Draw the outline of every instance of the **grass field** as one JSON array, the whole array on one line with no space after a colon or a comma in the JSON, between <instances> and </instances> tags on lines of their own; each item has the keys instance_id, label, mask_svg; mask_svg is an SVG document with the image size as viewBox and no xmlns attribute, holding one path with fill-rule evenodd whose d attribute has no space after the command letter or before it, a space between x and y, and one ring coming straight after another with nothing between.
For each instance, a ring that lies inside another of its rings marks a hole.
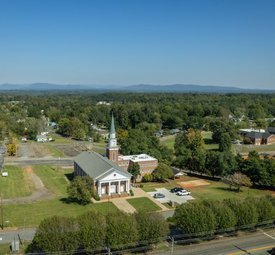
<instances>
[{"instance_id":1,"label":"grass field","mask_svg":"<svg viewBox=\"0 0 275 255\"><path fill-rule=\"evenodd\" d=\"M53 143L72 143L72 140L70 138L62 137L61 135L54 133L52 133L51 136L54 140Z\"/></svg>"},{"instance_id":2,"label":"grass field","mask_svg":"<svg viewBox=\"0 0 275 255\"><path fill-rule=\"evenodd\" d=\"M212 143L212 132L202 132L202 135L205 142L205 149L210 150L214 149L218 149L218 144ZM171 135L160 138L160 140L161 144L165 145L169 148L174 150L175 136L176 135Z\"/></svg>"},{"instance_id":3,"label":"grass field","mask_svg":"<svg viewBox=\"0 0 275 255\"><path fill-rule=\"evenodd\" d=\"M99 143L93 143L93 145L92 150L100 154L105 154L106 150L106 143L103 141Z\"/></svg>"},{"instance_id":4,"label":"grass field","mask_svg":"<svg viewBox=\"0 0 275 255\"><path fill-rule=\"evenodd\" d=\"M272 191L265 190L261 190L242 187L241 192L237 192L233 190L229 190L229 186L221 182L218 182L206 180L210 184L208 185L190 188L187 190L190 190L194 198L202 200L204 199L221 200L229 198L236 198L257 197L268 195L272 195ZM167 183L144 183L143 189L147 192L151 191L155 191L155 188L164 187L170 189L174 187L179 186L178 182L193 180L199 179L198 178L186 176L179 181L174 181L172 180Z\"/></svg>"},{"instance_id":5,"label":"grass field","mask_svg":"<svg viewBox=\"0 0 275 255\"><path fill-rule=\"evenodd\" d=\"M8 171L8 175L9 176L5 177L0 176L0 194L2 194L3 198L10 198L26 196L30 195L34 189L34 185L31 179L31 178L26 171L24 171L21 167L13 166L5 166L4 171Z\"/></svg>"},{"instance_id":6,"label":"grass field","mask_svg":"<svg viewBox=\"0 0 275 255\"><path fill-rule=\"evenodd\" d=\"M73 171L69 169L64 169L60 167L43 166L33 166L34 172L40 177L46 188L56 195L54 199L41 201L29 204L5 205L4 204L3 209L4 221L9 221L9 227L16 226L37 226L44 218L56 215L63 216L77 216L81 214L90 210L96 210L105 213L118 211L117 207L111 202L107 202L95 204L91 204L84 206L74 203L67 203L67 191L68 182L66 175L71 173ZM12 184L16 187L19 185L16 179L16 183Z\"/></svg>"},{"instance_id":7,"label":"grass field","mask_svg":"<svg viewBox=\"0 0 275 255\"><path fill-rule=\"evenodd\" d=\"M51 144L44 144L44 146L46 146L52 155L52 156L57 157L63 157L65 156L64 153Z\"/></svg>"},{"instance_id":8,"label":"grass field","mask_svg":"<svg viewBox=\"0 0 275 255\"><path fill-rule=\"evenodd\" d=\"M149 212L161 210L161 208L148 198L146 197L139 197L141 198L137 198L127 199L127 202L133 206L138 212Z\"/></svg>"},{"instance_id":9,"label":"grass field","mask_svg":"<svg viewBox=\"0 0 275 255\"><path fill-rule=\"evenodd\" d=\"M69 183L67 176L71 174L73 170L71 169L63 168L54 166L42 165L33 166L34 173L37 174L42 181L46 188L53 192L56 196L61 197L67 196L67 187Z\"/></svg>"},{"instance_id":10,"label":"grass field","mask_svg":"<svg viewBox=\"0 0 275 255\"><path fill-rule=\"evenodd\" d=\"M167 146L168 148L174 150L175 136L176 135L168 135L170 136L161 137L160 139L160 143Z\"/></svg>"},{"instance_id":11,"label":"grass field","mask_svg":"<svg viewBox=\"0 0 275 255\"><path fill-rule=\"evenodd\" d=\"M237 152L242 153L247 153L254 150L258 152L266 152L275 151L275 144L271 144L269 145L262 145L258 146L252 145L237 145L233 146L235 147Z\"/></svg>"}]
</instances>

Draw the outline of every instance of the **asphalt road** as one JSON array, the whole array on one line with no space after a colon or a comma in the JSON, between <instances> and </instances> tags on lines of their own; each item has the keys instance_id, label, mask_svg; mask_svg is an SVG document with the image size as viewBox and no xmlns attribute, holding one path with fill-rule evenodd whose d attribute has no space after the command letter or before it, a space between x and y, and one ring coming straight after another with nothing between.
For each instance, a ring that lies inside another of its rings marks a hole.
<instances>
[{"instance_id":1,"label":"asphalt road","mask_svg":"<svg viewBox=\"0 0 275 255\"><path fill-rule=\"evenodd\" d=\"M275 246L275 230L271 230L263 232L259 231L252 234L236 237L224 238L218 240L202 242L201 244L195 244L182 246L176 245L173 254L176 255L239 255L243 254L258 255L270 255L269 251ZM160 253L160 252L154 254L166 255L172 254L170 249L169 252Z\"/></svg>"},{"instance_id":2,"label":"asphalt road","mask_svg":"<svg viewBox=\"0 0 275 255\"><path fill-rule=\"evenodd\" d=\"M33 239L35 232L35 228L28 228L24 229L14 230L9 230L5 229L0 231L0 244L5 244L10 243L15 240L18 241L20 236L21 241L30 241Z\"/></svg>"},{"instance_id":3,"label":"asphalt road","mask_svg":"<svg viewBox=\"0 0 275 255\"><path fill-rule=\"evenodd\" d=\"M11 159L5 160L5 165L56 165L69 166L73 166L73 159L71 158L18 158L16 159Z\"/></svg>"}]
</instances>

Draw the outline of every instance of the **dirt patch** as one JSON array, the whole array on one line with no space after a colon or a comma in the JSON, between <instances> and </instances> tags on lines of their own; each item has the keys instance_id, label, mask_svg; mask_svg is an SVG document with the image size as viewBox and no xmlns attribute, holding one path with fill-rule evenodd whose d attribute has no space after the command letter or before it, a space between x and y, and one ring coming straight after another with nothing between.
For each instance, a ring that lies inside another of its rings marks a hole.
<instances>
[{"instance_id":1,"label":"dirt patch","mask_svg":"<svg viewBox=\"0 0 275 255\"><path fill-rule=\"evenodd\" d=\"M186 188L190 188L197 187L201 186L210 185L210 183L204 180L192 180L190 181L180 182L178 183L181 187Z\"/></svg>"},{"instance_id":2,"label":"dirt patch","mask_svg":"<svg viewBox=\"0 0 275 255\"><path fill-rule=\"evenodd\" d=\"M31 143L23 143L19 144L18 152L17 155L18 157L31 158L40 158L52 155L49 149L43 144L34 142L29 142Z\"/></svg>"},{"instance_id":3,"label":"dirt patch","mask_svg":"<svg viewBox=\"0 0 275 255\"><path fill-rule=\"evenodd\" d=\"M33 169L30 167L28 167L24 169L25 172L29 174L29 173L33 173Z\"/></svg>"},{"instance_id":4,"label":"dirt patch","mask_svg":"<svg viewBox=\"0 0 275 255\"><path fill-rule=\"evenodd\" d=\"M59 145L54 145L57 149L61 151L65 156L69 157L73 157L77 156L80 152L79 150L74 147L74 145L70 144L57 144Z\"/></svg>"}]
</instances>

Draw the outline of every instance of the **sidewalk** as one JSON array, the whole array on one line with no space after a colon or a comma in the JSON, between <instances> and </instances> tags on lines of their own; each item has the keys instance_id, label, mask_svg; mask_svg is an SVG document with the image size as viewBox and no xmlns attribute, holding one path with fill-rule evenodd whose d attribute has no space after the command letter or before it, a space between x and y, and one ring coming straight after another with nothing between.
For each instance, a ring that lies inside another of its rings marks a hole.
<instances>
[{"instance_id":1,"label":"sidewalk","mask_svg":"<svg viewBox=\"0 0 275 255\"><path fill-rule=\"evenodd\" d=\"M162 204L147 193L140 188L137 188L133 187L131 188L134 194L134 196L112 198L108 200L104 200L96 201L93 199L93 202L96 203L100 203L108 201L112 202L118 209L124 212L131 213L132 213L136 212L135 208L126 201L129 199L141 197L145 197L149 199L161 208L161 209L159 212L171 211L172 210L166 207Z\"/></svg>"}]
</instances>

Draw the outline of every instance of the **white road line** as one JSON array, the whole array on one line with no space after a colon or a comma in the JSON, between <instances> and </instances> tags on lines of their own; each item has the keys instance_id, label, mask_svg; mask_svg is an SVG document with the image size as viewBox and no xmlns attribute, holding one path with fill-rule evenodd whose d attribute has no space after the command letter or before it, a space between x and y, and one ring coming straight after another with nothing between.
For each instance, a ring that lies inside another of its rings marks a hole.
<instances>
[{"instance_id":1,"label":"white road line","mask_svg":"<svg viewBox=\"0 0 275 255\"><path fill-rule=\"evenodd\" d=\"M275 237L272 236L266 233L262 230L261 230L263 234L269 237L274 240L275 240Z\"/></svg>"}]
</instances>

